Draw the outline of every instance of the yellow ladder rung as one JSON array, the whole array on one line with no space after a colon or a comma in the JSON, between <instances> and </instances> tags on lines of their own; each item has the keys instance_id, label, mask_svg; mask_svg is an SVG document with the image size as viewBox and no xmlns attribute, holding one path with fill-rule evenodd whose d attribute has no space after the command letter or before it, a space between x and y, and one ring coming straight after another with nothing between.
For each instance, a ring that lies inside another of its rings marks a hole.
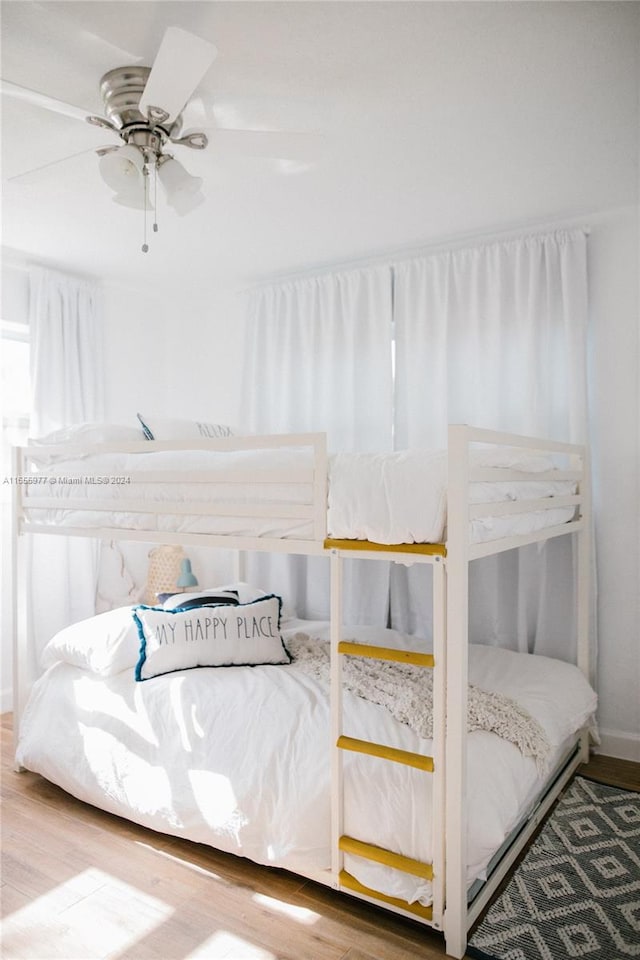
<instances>
[{"instance_id":1,"label":"yellow ladder rung","mask_svg":"<svg viewBox=\"0 0 640 960\"><path fill-rule=\"evenodd\" d=\"M374 900L386 903L428 921L432 921L433 915L432 906L427 907L417 902L411 903L379 892L363 885L346 871L342 870L339 875L339 883L342 888L348 889Z\"/></svg>"},{"instance_id":2,"label":"yellow ladder rung","mask_svg":"<svg viewBox=\"0 0 640 960\"><path fill-rule=\"evenodd\" d=\"M374 756L415 767L429 772L433 771L433 758L429 756L406 751L388 746L345 736L339 736L337 743L339 748Z\"/></svg>"},{"instance_id":3,"label":"yellow ladder rung","mask_svg":"<svg viewBox=\"0 0 640 960\"><path fill-rule=\"evenodd\" d=\"M378 846L363 842L345 835L340 837L339 844L340 849L347 853L353 854L367 859L428 880L433 880L433 865L402 855L398 854Z\"/></svg>"},{"instance_id":4,"label":"yellow ladder rung","mask_svg":"<svg viewBox=\"0 0 640 960\"><path fill-rule=\"evenodd\" d=\"M346 550L392 553L415 554L429 556L447 556L446 544L424 543L392 544L383 544L375 541L347 539L326 538L323 546L327 550Z\"/></svg>"},{"instance_id":5,"label":"yellow ladder rung","mask_svg":"<svg viewBox=\"0 0 640 960\"><path fill-rule=\"evenodd\" d=\"M432 668L436 664L433 655L413 651L401 650L350 641L339 641L338 650L339 654L351 655L410 664Z\"/></svg>"}]
</instances>

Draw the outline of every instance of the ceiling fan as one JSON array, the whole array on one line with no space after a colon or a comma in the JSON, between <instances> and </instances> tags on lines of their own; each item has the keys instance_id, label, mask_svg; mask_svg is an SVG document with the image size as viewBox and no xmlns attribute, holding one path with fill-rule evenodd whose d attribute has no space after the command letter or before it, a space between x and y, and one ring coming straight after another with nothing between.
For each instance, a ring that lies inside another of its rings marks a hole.
<instances>
[{"instance_id":1,"label":"ceiling fan","mask_svg":"<svg viewBox=\"0 0 640 960\"><path fill-rule=\"evenodd\" d=\"M213 44L177 27L169 27L165 33L152 68L140 66L126 66L111 70L102 77L100 86L106 117L89 115L86 119L89 123L114 133L122 143L98 149L100 172L104 181L114 190L114 201L127 206L150 206L149 177L152 170L165 190L168 203L182 216L202 203L201 178L192 176L169 151L171 144L201 150L209 144L205 132L195 132L180 136L182 125L182 110L215 59L217 51Z\"/></svg>"},{"instance_id":2,"label":"ceiling fan","mask_svg":"<svg viewBox=\"0 0 640 960\"><path fill-rule=\"evenodd\" d=\"M13 83L2 81L2 92L12 97L89 123L116 137L118 142L97 148L99 171L103 180L113 191L113 202L147 211L154 207L157 184L163 189L168 204L182 217L203 202L202 179L191 174L174 155L174 147L203 151L209 142L206 130L183 131L183 114L186 107L217 56L217 49L212 43L176 26L170 26L165 32L152 67L136 65L112 68L100 79L100 91L104 107L104 116L89 115L80 108ZM286 158L287 150L263 150L263 145L256 146L256 136L273 137L273 132L229 130L230 134L248 134L248 154ZM294 135L294 155L304 135ZM288 141L291 148L291 134L284 134ZM149 250L144 237L143 252Z\"/></svg>"}]
</instances>

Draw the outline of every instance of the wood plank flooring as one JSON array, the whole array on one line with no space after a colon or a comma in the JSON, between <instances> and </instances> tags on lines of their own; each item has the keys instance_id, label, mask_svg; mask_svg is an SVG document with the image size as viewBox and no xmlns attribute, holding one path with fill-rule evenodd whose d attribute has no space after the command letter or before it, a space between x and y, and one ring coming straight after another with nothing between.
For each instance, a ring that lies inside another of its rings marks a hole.
<instances>
[{"instance_id":1,"label":"wood plank flooring","mask_svg":"<svg viewBox=\"0 0 640 960\"><path fill-rule=\"evenodd\" d=\"M433 931L280 870L268 869L206 847L155 833L81 803L37 775L13 771L11 717L2 716L2 955L5 960L181 960L195 958L243 960L431 960L445 956L443 938ZM632 789L640 783L640 765L598 758L589 764L589 773L616 779Z\"/></svg>"}]
</instances>

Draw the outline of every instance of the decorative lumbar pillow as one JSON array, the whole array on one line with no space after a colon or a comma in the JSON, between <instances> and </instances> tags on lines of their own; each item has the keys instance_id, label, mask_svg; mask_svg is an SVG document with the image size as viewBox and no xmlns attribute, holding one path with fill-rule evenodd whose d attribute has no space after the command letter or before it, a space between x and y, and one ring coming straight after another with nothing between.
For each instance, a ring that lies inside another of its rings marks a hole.
<instances>
[{"instance_id":1,"label":"decorative lumbar pillow","mask_svg":"<svg viewBox=\"0 0 640 960\"><path fill-rule=\"evenodd\" d=\"M137 624L140 642L140 655L135 671L136 680L141 681L172 672L199 667L248 666L263 664L286 664L292 661L280 634L281 598L274 594L247 604L203 606L184 610L142 606L133 609L133 616Z\"/></svg>"},{"instance_id":2,"label":"decorative lumbar pillow","mask_svg":"<svg viewBox=\"0 0 640 960\"><path fill-rule=\"evenodd\" d=\"M233 429L228 425L210 422L181 419L149 418L138 412L137 417L141 424L146 439L160 441L222 438L235 435Z\"/></svg>"}]
</instances>

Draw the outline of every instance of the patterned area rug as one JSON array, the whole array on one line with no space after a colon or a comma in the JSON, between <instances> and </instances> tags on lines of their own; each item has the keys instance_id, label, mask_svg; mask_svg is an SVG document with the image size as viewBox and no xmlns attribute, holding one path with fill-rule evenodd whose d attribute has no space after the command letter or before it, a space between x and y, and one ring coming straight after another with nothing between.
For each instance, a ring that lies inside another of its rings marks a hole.
<instances>
[{"instance_id":1,"label":"patterned area rug","mask_svg":"<svg viewBox=\"0 0 640 960\"><path fill-rule=\"evenodd\" d=\"M589 960L622 960L629 957L640 957L640 794L621 790L576 777L564 794L502 893L492 905L469 939L468 956L488 960L561 960L580 957Z\"/></svg>"}]
</instances>

